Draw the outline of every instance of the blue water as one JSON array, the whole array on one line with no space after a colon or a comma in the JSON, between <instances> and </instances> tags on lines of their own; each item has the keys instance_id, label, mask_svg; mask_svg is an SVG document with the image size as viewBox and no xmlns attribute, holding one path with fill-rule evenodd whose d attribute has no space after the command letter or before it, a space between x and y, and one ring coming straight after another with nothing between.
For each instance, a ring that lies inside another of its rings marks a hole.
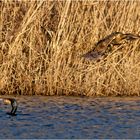
<instances>
[{"instance_id":1,"label":"blue water","mask_svg":"<svg viewBox=\"0 0 140 140\"><path fill-rule=\"evenodd\" d=\"M69 97L43 97L37 96L27 97L21 96L16 98L18 102L18 110L16 116L11 116L5 113L10 111L12 107L4 105L0 102L0 138L19 139L25 138L24 139L30 138L35 139L39 138L52 139L68 139L73 139L71 138L80 139L88 139L92 138L97 139L101 138L106 139L112 138L117 139L140 138L140 98L137 97L133 98L120 98L116 97L112 98L107 98Z\"/></svg>"}]
</instances>

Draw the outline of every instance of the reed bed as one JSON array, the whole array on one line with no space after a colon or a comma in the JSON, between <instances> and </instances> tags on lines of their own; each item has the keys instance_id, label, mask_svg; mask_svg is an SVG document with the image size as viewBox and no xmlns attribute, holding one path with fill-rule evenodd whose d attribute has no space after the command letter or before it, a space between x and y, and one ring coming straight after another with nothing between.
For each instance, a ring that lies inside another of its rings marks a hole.
<instances>
[{"instance_id":1,"label":"reed bed","mask_svg":"<svg viewBox=\"0 0 140 140\"><path fill-rule=\"evenodd\" d=\"M39 1L29 1L23 0L19 1L3 0L0 3L0 33L1 31L0 40L0 93L7 95L62 95L85 96L140 96L140 53L139 49L140 45L140 40L127 43L115 48L107 57L99 62L85 59L80 56L94 47L96 42L112 32L117 31L128 33L140 34L140 1L90 1L86 0L82 1L46 1L41 0Z\"/></svg>"}]
</instances>

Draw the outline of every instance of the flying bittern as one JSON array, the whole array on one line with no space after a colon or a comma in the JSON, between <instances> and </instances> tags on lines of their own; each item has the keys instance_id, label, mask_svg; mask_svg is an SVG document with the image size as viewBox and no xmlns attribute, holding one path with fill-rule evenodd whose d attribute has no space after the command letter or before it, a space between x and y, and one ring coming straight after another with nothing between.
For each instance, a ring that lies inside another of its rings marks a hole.
<instances>
[{"instance_id":1,"label":"flying bittern","mask_svg":"<svg viewBox=\"0 0 140 140\"><path fill-rule=\"evenodd\" d=\"M10 104L12 108L11 112L7 114L11 115L15 115L15 114L17 110L17 105L18 107L17 102L14 98L0 98L0 101L1 99L4 103L5 104Z\"/></svg>"},{"instance_id":2,"label":"flying bittern","mask_svg":"<svg viewBox=\"0 0 140 140\"><path fill-rule=\"evenodd\" d=\"M93 50L90 51L83 55L82 56L82 57L87 58L93 59L97 59L104 55L105 54L107 50L111 50L113 46L118 45L120 45L124 43L124 41L130 41L138 39L140 39L140 36L128 33L126 34L124 34L120 32L113 32L113 33L107 36L101 40L97 42L94 46Z\"/></svg>"}]
</instances>

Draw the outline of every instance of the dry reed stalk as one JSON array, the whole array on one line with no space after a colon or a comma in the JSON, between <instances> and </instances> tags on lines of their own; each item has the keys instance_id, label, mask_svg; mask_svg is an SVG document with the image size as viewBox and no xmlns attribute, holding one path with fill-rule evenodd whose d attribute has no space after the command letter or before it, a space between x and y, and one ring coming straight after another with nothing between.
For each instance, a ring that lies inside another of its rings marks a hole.
<instances>
[{"instance_id":1,"label":"dry reed stalk","mask_svg":"<svg viewBox=\"0 0 140 140\"><path fill-rule=\"evenodd\" d=\"M140 1L99 1L95 2L89 1L7 1L0 1L0 27L1 31L0 44L0 90L1 94L40 95L50 95L99 96L140 96L140 65L139 60L140 54L139 50L140 44L140 40L133 42L127 43L118 48L117 48L104 59L99 62L84 60L80 56L94 47L95 42L115 31L118 31L126 33L130 32L131 33L140 34L140 17L139 13L140 9Z\"/></svg>"}]
</instances>

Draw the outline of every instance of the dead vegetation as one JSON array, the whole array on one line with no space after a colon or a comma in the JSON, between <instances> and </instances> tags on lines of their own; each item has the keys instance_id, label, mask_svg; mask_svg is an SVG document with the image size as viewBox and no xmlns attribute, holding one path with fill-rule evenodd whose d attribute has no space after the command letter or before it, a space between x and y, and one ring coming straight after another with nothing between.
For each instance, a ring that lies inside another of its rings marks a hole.
<instances>
[{"instance_id":1,"label":"dead vegetation","mask_svg":"<svg viewBox=\"0 0 140 140\"><path fill-rule=\"evenodd\" d=\"M105 59L99 62L86 60L80 57L93 48L93 44L113 32L117 31L125 33L129 33L140 34L140 1L75 1L24 1L26 0L18 1L7 1L0 1L0 30L1 34L0 39L0 90L1 94L40 95L71 95L78 96L76 95L87 96L140 96L140 61L139 63L140 53L139 49L140 45L140 40L127 43L115 48Z\"/></svg>"}]
</instances>

